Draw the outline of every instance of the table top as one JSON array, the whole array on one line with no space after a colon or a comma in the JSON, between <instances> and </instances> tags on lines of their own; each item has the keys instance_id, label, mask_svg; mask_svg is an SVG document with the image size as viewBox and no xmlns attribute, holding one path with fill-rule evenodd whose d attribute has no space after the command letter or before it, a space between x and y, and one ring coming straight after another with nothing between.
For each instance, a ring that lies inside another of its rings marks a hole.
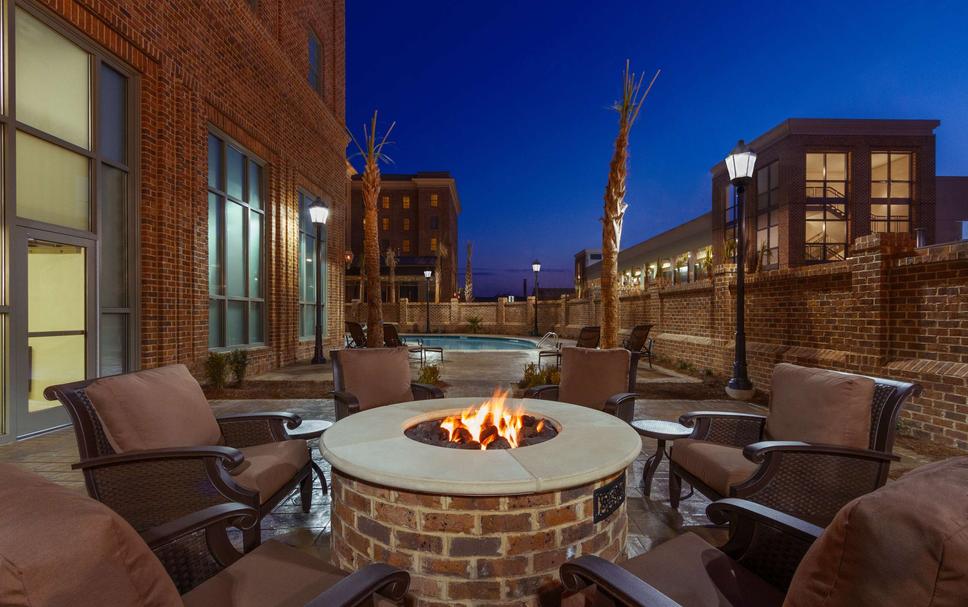
<instances>
[{"instance_id":1,"label":"table top","mask_svg":"<svg viewBox=\"0 0 968 607\"><path fill-rule=\"evenodd\" d=\"M301 424L295 428L289 431L289 437L296 439L304 439L309 440L317 438L322 435L325 431L333 425L333 422L324 420L303 420Z\"/></svg>"},{"instance_id":2,"label":"table top","mask_svg":"<svg viewBox=\"0 0 968 607\"><path fill-rule=\"evenodd\" d=\"M642 435L652 438L673 440L687 437L691 435L694 430L676 422L660 420L647 419L633 421L631 425Z\"/></svg>"}]
</instances>

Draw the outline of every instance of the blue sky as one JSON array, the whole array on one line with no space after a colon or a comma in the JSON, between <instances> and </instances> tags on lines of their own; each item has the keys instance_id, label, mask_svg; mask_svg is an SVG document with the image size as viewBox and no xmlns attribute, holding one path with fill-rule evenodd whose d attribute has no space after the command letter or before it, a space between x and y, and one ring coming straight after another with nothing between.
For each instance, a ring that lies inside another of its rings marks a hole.
<instances>
[{"instance_id":1,"label":"blue sky","mask_svg":"<svg viewBox=\"0 0 968 607\"><path fill-rule=\"evenodd\" d=\"M941 175L968 174L968 2L682 2L539 0L464 2L436 0L348 0L347 5L347 123L357 135L375 107L387 121L397 121L390 154L396 162L383 171L450 170L456 178L463 206L459 227L461 268L466 240L474 241L475 292L482 295L504 292L519 293L534 257L543 261L542 286L570 286L574 252L600 246L600 214L617 118L608 108L620 93L621 71L627 57L637 71L663 71L633 132L623 246L628 246L709 210L709 168L726 154L740 137L748 140L789 117L939 118L936 171Z\"/></svg>"}]
</instances>

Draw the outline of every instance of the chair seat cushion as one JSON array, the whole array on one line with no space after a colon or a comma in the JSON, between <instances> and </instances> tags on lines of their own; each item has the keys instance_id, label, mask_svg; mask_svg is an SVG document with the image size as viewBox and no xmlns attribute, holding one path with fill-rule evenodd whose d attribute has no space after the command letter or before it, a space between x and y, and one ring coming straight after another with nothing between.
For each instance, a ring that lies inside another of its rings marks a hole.
<instances>
[{"instance_id":1,"label":"chair seat cushion","mask_svg":"<svg viewBox=\"0 0 968 607\"><path fill-rule=\"evenodd\" d=\"M724 496L729 496L729 488L750 478L759 466L745 458L740 448L692 439L682 439L674 442L671 454L672 460L694 476L706 483L709 487Z\"/></svg>"},{"instance_id":2,"label":"chair seat cushion","mask_svg":"<svg viewBox=\"0 0 968 607\"><path fill-rule=\"evenodd\" d=\"M604 408L606 402L611 396L629 391L630 353L623 348L601 350L573 347L561 348L561 366L559 396L560 401L594 408L600 410Z\"/></svg>"},{"instance_id":3,"label":"chair seat cushion","mask_svg":"<svg viewBox=\"0 0 968 607\"><path fill-rule=\"evenodd\" d=\"M98 379L84 389L100 420L109 442L117 453L166 448L217 445L221 443L221 432L209 404L198 383L185 366L180 364Z\"/></svg>"},{"instance_id":4,"label":"chair seat cushion","mask_svg":"<svg viewBox=\"0 0 968 607\"><path fill-rule=\"evenodd\" d=\"M244 463L232 472L233 478L239 485L259 493L260 503L265 503L293 478L309 461L309 452L306 440L294 439L245 447L240 449L245 458Z\"/></svg>"},{"instance_id":5,"label":"chair seat cushion","mask_svg":"<svg viewBox=\"0 0 968 607\"><path fill-rule=\"evenodd\" d=\"M350 393L357 398L361 410L392 404L412 401L410 360L408 347L397 348L370 348L354 350L342 350L337 353L341 381L337 385L337 389Z\"/></svg>"},{"instance_id":6,"label":"chair seat cushion","mask_svg":"<svg viewBox=\"0 0 968 607\"><path fill-rule=\"evenodd\" d=\"M760 578L693 533L686 533L676 538L664 543L644 554L619 564L624 568L680 604L691 607L776 607L783 603L783 593Z\"/></svg>"},{"instance_id":7,"label":"chair seat cushion","mask_svg":"<svg viewBox=\"0 0 968 607\"><path fill-rule=\"evenodd\" d=\"M341 571L319 559L276 541L270 540L181 597L186 607L302 607L324 590L329 588L345 576Z\"/></svg>"}]
</instances>

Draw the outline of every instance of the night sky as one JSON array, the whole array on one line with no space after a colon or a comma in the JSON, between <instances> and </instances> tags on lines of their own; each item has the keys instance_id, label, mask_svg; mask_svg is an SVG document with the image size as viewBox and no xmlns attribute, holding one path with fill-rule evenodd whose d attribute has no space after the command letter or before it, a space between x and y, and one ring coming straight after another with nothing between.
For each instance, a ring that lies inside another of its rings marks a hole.
<instances>
[{"instance_id":1,"label":"night sky","mask_svg":"<svg viewBox=\"0 0 968 607\"><path fill-rule=\"evenodd\" d=\"M541 286L571 286L573 256L580 248L600 248L602 199L617 119L609 108L620 93L621 73L626 57L637 71L663 71L633 132L623 248L708 211L710 204L709 170L741 137L749 140L789 117L913 118L938 119L937 174L968 175L968 2L669 2L569 0L465 2L450 0L347 0L347 124L358 136L373 109L397 123L388 152L395 162L383 172L452 171L464 209L459 221L461 277L466 240L474 241L475 294L519 293L533 258L542 260Z\"/></svg>"}]
</instances>

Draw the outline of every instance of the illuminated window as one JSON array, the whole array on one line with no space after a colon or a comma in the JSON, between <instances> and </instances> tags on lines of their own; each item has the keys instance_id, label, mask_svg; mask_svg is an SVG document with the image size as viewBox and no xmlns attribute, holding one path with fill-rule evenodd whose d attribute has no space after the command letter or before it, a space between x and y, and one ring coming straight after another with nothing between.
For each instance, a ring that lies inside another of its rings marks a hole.
<instances>
[{"instance_id":1,"label":"illuminated window","mask_svg":"<svg viewBox=\"0 0 968 607\"><path fill-rule=\"evenodd\" d=\"M431 251L435 253L437 252L438 248L438 242L436 237L432 237L431 240Z\"/></svg>"},{"instance_id":2,"label":"illuminated window","mask_svg":"<svg viewBox=\"0 0 968 607\"><path fill-rule=\"evenodd\" d=\"M844 153L807 153L806 160L805 257L806 261L824 261L845 259L847 251L848 225L847 194L849 180L848 173L848 155Z\"/></svg>"},{"instance_id":3,"label":"illuminated window","mask_svg":"<svg viewBox=\"0 0 968 607\"><path fill-rule=\"evenodd\" d=\"M390 197L388 196L383 196L382 199L382 206L385 210L390 208Z\"/></svg>"},{"instance_id":4,"label":"illuminated window","mask_svg":"<svg viewBox=\"0 0 968 607\"><path fill-rule=\"evenodd\" d=\"M402 206L405 210L410 208L411 200L410 196L403 196L402 199Z\"/></svg>"},{"instance_id":5,"label":"illuminated window","mask_svg":"<svg viewBox=\"0 0 968 607\"><path fill-rule=\"evenodd\" d=\"M431 197L431 207L435 208L439 206L439 198L438 194L432 192Z\"/></svg>"},{"instance_id":6,"label":"illuminated window","mask_svg":"<svg viewBox=\"0 0 968 607\"><path fill-rule=\"evenodd\" d=\"M408 218L403 218L403 230L405 231L409 231L410 229L410 219Z\"/></svg>"},{"instance_id":7,"label":"illuminated window","mask_svg":"<svg viewBox=\"0 0 968 607\"><path fill-rule=\"evenodd\" d=\"M734 189L728 184L723 188L724 206L724 257L727 262L734 263L736 255L736 230L737 208L737 202Z\"/></svg>"},{"instance_id":8,"label":"illuminated window","mask_svg":"<svg viewBox=\"0 0 968 607\"><path fill-rule=\"evenodd\" d=\"M298 271L300 316L299 321L299 338L312 338L315 334L315 316L316 288L320 289L321 302L327 301L327 267L325 256L328 235L326 225L318 226L311 221L308 209L316 197L299 190L298 194L299 210L299 260ZM322 328L323 334L327 335L326 306L321 309L323 316ZM317 254L316 234L321 237L319 243L322 255ZM320 273L321 282L316 285L317 266Z\"/></svg>"},{"instance_id":9,"label":"illuminated window","mask_svg":"<svg viewBox=\"0 0 968 607\"><path fill-rule=\"evenodd\" d=\"M769 165L758 170L756 175L757 179L757 214L756 251L763 256L760 263L764 268L775 267L778 263L779 239L778 216L778 208L779 166L778 162L774 162Z\"/></svg>"},{"instance_id":10,"label":"illuminated window","mask_svg":"<svg viewBox=\"0 0 968 607\"><path fill-rule=\"evenodd\" d=\"M382 218L382 228L384 231L388 231L390 227L390 223L389 218Z\"/></svg>"},{"instance_id":11,"label":"illuminated window","mask_svg":"<svg viewBox=\"0 0 968 607\"><path fill-rule=\"evenodd\" d=\"M405 253L410 253L411 249L410 240L403 240L402 245L402 252Z\"/></svg>"},{"instance_id":12,"label":"illuminated window","mask_svg":"<svg viewBox=\"0 0 968 607\"><path fill-rule=\"evenodd\" d=\"M892 232L910 233L911 205L913 197L913 154L908 152L876 152L871 154L871 199L878 199L877 203L871 205L871 231L875 233Z\"/></svg>"}]
</instances>

